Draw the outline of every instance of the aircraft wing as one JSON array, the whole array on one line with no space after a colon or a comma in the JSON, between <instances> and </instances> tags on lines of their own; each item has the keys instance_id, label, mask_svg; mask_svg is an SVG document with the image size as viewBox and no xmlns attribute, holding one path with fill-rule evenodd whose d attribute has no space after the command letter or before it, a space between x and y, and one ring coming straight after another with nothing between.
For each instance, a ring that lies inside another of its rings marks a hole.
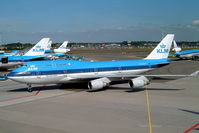
<instances>
[{"instance_id":1,"label":"aircraft wing","mask_svg":"<svg viewBox=\"0 0 199 133\"><path fill-rule=\"evenodd\" d=\"M145 74L147 75L143 74L138 75L134 75L132 76L138 77L139 76L152 77L191 77L198 76L199 75L199 71L196 71L190 74L153 74L149 75L151 74Z\"/></svg>"},{"instance_id":2,"label":"aircraft wing","mask_svg":"<svg viewBox=\"0 0 199 133\"><path fill-rule=\"evenodd\" d=\"M46 56L39 56L37 57L31 58L30 60L32 61L43 60L47 58Z\"/></svg>"},{"instance_id":3,"label":"aircraft wing","mask_svg":"<svg viewBox=\"0 0 199 133\"><path fill-rule=\"evenodd\" d=\"M18 66L19 65L23 63L21 62L11 62L7 63L0 63L0 69L6 69Z\"/></svg>"},{"instance_id":4,"label":"aircraft wing","mask_svg":"<svg viewBox=\"0 0 199 133\"><path fill-rule=\"evenodd\" d=\"M115 74L116 75L110 74L112 75L104 74L103 78L104 77L105 77L109 79L111 80L109 81L114 81L120 79L120 80L123 79L128 79L133 78L140 77L142 76L151 78L156 77L192 77L197 76L199 75L199 71L197 71L191 74L150 74L152 75L148 74L140 74L136 75L128 74L119 74L121 75ZM96 77L92 77L91 79L90 75L87 76L83 75L85 76L78 75L75 75L67 77L71 80L69 81L87 81L95 79L101 78L101 75L99 78L96 74Z\"/></svg>"},{"instance_id":5,"label":"aircraft wing","mask_svg":"<svg viewBox=\"0 0 199 133\"><path fill-rule=\"evenodd\" d=\"M197 76L199 73L199 71L197 71L191 74L185 75L187 74L163 74L157 75L159 74L151 75L140 74L136 75L125 75L124 77L120 76L121 77L117 76L113 77L115 76L113 76L97 78L93 80L90 80L88 83L89 92L97 91L105 87L111 85L109 84L114 84L114 81L119 81L119 79L122 80L129 80L128 82L131 88L143 87L144 86L149 84L152 77L177 77L175 76L180 77L190 77Z\"/></svg>"}]
</instances>

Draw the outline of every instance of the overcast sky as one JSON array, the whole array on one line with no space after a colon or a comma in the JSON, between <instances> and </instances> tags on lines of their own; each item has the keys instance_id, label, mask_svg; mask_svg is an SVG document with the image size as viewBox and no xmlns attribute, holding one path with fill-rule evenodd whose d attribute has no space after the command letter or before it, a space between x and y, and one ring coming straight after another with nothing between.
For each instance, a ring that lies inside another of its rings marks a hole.
<instances>
[{"instance_id":1,"label":"overcast sky","mask_svg":"<svg viewBox=\"0 0 199 133\"><path fill-rule=\"evenodd\" d=\"M162 39L162 36L168 33L174 33L177 41L199 41L199 0L0 0L0 43L21 42L28 42L35 43L43 37L48 37L52 38L53 42L62 42L66 40L78 42L96 42L115 41L136 40L157 41Z\"/></svg>"}]
</instances>

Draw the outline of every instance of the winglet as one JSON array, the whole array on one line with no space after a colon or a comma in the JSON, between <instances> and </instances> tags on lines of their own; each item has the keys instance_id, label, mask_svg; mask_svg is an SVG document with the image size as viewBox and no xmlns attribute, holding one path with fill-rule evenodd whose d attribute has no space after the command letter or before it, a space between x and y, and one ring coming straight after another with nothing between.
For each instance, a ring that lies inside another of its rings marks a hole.
<instances>
[{"instance_id":1,"label":"winglet","mask_svg":"<svg viewBox=\"0 0 199 133\"><path fill-rule=\"evenodd\" d=\"M196 71L189 75L192 76L198 76L199 74L199 70L197 71Z\"/></svg>"}]
</instances>

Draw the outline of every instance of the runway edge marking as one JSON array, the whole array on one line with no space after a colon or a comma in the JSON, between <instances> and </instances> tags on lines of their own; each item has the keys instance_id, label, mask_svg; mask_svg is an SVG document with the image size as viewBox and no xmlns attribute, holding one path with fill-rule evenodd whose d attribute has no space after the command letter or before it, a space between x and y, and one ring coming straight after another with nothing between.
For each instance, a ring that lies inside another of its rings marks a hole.
<instances>
[{"instance_id":1,"label":"runway edge marking","mask_svg":"<svg viewBox=\"0 0 199 133\"><path fill-rule=\"evenodd\" d=\"M193 130L197 127L199 126L199 123L196 124L192 127L185 131L184 133L188 133Z\"/></svg>"}]
</instances>

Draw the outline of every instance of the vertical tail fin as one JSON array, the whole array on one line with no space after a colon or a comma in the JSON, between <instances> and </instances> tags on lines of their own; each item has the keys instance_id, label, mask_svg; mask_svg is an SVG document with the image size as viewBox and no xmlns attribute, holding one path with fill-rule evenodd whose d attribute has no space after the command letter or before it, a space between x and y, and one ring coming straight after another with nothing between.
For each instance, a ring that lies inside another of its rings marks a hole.
<instances>
[{"instance_id":1,"label":"vertical tail fin","mask_svg":"<svg viewBox=\"0 0 199 133\"><path fill-rule=\"evenodd\" d=\"M46 51L49 51L51 49L52 41L49 41L47 47Z\"/></svg>"},{"instance_id":2,"label":"vertical tail fin","mask_svg":"<svg viewBox=\"0 0 199 133\"><path fill-rule=\"evenodd\" d=\"M50 38L44 38L42 39L32 48L26 53L25 52L24 56L33 56L44 55L45 51L47 48L48 44L50 40Z\"/></svg>"},{"instance_id":3,"label":"vertical tail fin","mask_svg":"<svg viewBox=\"0 0 199 133\"><path fill-rule=\"evenodd\" d=\"M68 41L64 41L63 44L57 49L66 49L67 45L68 45Z\"/></svg>"},{"instance_id":4,"label":"vertical tail fin","mask_svg":"<svg viewBox=\"0 0 199 133\"><path fill-rule=\"evenodd\" d=\"M173 47L172 51L179 52L181 51L181 48L177 46L177 44L175 40L173 40L173 45L174 49Z\"/></svg>"},{"instance_id":5,"label":"vertical tail fin","mask_svg":"<svg viewBox=\"0 0 199 133\"><path fill-rule=\"evenodd\" d=\"M161 59L168 58L168 57L171 47L174 37L174 34L167 34L166 36L156 47L145 59Z\"/></svg>"}]
</instances>

